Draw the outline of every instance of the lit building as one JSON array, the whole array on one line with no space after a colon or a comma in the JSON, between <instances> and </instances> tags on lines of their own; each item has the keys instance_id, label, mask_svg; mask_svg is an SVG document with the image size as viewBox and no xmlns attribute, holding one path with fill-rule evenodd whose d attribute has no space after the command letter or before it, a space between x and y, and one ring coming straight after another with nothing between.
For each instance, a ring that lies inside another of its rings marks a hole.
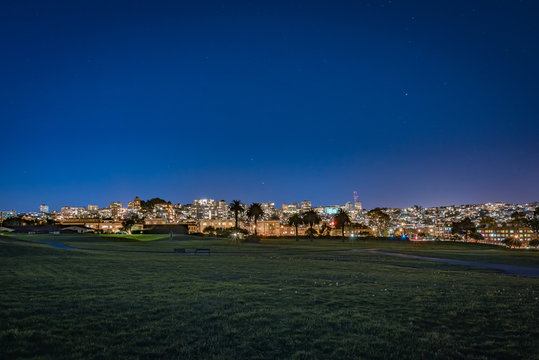
<instances>
[{"instance_id":1,"label":"lit building","mask_svg":"<svg viewBox=\"0 0 539 360\"><path fill-rule=\"evenodd\" d=\"M301 209L302 211L306 211L310 210L312 206L311 201L305 200L301 202Z\"/></svg>"},{"instance_id":2,"label":"lit building","mask_svg":"<svg viewBox=\"0 0 539 360\"><path fill-rule=\"evenodd\" d=\"M283 202L282 207L283 213L288 214L296 213L299 212L300 207L298 203L284 204Z\"/></svg>"},{"instance_id":3,"label":"lit building","mask_svg":"<svg viewBox=\"0 0 539 360\"><path fill-rule=\"evenodd\" d=\"M123 213L122 203L120 202L110 202L110 205L111 215L113 218L117 218L121 216Z\"/></svg>"},{"instance_id":4,"label":"lit building","mask_svg":"<svg viewBox=\"0 0 539 360\"><path fill-rule=\"evenodd\" d=\"M271 234L273 236L296 236L295 230L296 232L296 230L295 226L291 226L287 224L281 224L280 227L280 231L279 235ZM305 236L306 233L309 228L309 226L305 225L300 225L302 226L298 226L298 231L297 236ZM324 223L319 223L321 224L315 224L312 228L318 232L319 232L323 224ZM265 230L263 227L261 230Z\"/></svg>"},{"instance_id":5,"label":"lit building","mask_svg":"<svg viewBox=\"0 0 539 360\"><path fill-rule=\"evenodd\" d=\"M263 220L257 222L256 227L258 235L263 236L281 236L281 225L279 220ZM250 229L254 234L255 226L254 221L250 225Z\"/></svg>"},{"instance_id":6,"label":"lit building","mask_svg":"<svg viewBox=\"0 0 539 360\"><path fill-rule=\"evenodd\" d=\"M90 219L69 219L61 221L61 225L76 226L81 226L101 232L108 233L116 233L122 230L122 226L121 222L112 220Z\"/></svg>"},{"instance_id":7,"label":"lit building","mask_svg":"<svg viewBox=\"0 0 539 360\"><path fill-rule=\"evenodd\" d=\"M167 203L163 203L165 204L158 204L154 205L153 212L155 217L160 218L172 218L173 212L172 205Z\"/></svg>"},{"instance_id":8,"label":"lit building","mask_svg":"<svg viewBox=\"0 0 539 360\"><path fill-rule=\"evenodd\" d=\"M167 222L166 218L148 218L144 220L144 224L147 225L166 225L167 223Z\"/></svg>"},{"instance_id":9,"label":"lit building","mask_svg":"<svg viewBox=\"0 0 539 360\"><path fill-rule=\"evenodd\" d=\"M434 226L434 236L435 238L444 239L449 239L451 236L451 231L452 229L450 224L445 224L441 223L443 224L438 224Z\"/></svg>"},{"instance_id":10,"label":"lit building","mask_svg":"<svg viewBox=\"0 0 539 360\"><path fill-rule=\"evenodd\" d=\"M102 208L98 210L98 213L99 217L106 219L107 218L111 218L112 216L112 212L110 208Z\"/></svg>"},{"instance_id":11,"label":"lit building","mask_svg":"<svg viewBox=\"0 0 539 360\"><path fill-rule=\"evenodd\" d=\"M217 202L214 207L215 209L215 218L223 220L229 218L229 207L225 200L220 200L222 201Z\"/></svg>"},{"instance_id":12,"label":"lit building","mask_svg":"<svg viewBox=\"0 0 539 360\"><path fill-rule=\"evenodd\" d=\"M498 243L506 239L510 238L514 238L526 243L533 239L537 239L538 235L535 231L528 227L501 227L499 228L480 228L477 230L483 237L485 242Z\"/></svg>"},{"instance_id":13,"label":"lit building","mask_svg":"<svg viewBox=\"0 0 539 360\"><path fill-rule=\"evenodd\" d=\"M336 214L340 211L339 210L341 207L337 205L332 205L334 206L330 206L324 207L324 213L327 215L331 215L331 216Z\"/></svg>"},{"instance_id":14,"label":"lit building","mask_svg":"<svg viewBox=\"0 0 539 360\"><path fill-rule=\"evenodd\" d=\"M361 201L356 200L354 204L355 211L356 210L362 210L362 205Z\"/></svg>"},{"instance_id":15,"label":"lit building","mask_svg":"<svg viewBox=\"0 0 539 360\"><path fill-rule=\"evenodd\" d=\"M209 219L219 219L223 220L231 217L230 211L226 201L222 200L217 202L213 199L198 199L194 200L193 204L190 210L190 217L198 220Z\"/></svg>"},{"instance_id":16,"label":"lit building","mask_svg":"<svg viewBox=\"0 0 539 360\"><path fill-rule=\"evenodd\" d=\"M14 210L9 210L7 211L0 211L0 220L2 220L6 218L13 217L17 216L17 212Z\"/></svg>"},{"instance_id":17,"label":"lit building","mask_svg":"<svg viewBox=\"0 0 539 360\"><path fill-rule=\"evenodd\" d=\"M191 210L191 217L198 220L203 219L212 219L212 207L214 206L215 200L213 199L196 199L193 203Z\"/></svg>"},{"instance_id":18,"label":"lit building","mask_svg":"<svg viewBox=\"0 0 539 360\"><path fill-rule=\"evenodd\" d=\"M190 234L199 232L198 227L198 223L196 222L189 222L187 223L188 229L188 231Z\"/></svg>"},{"instance_id":19,"label":"lit building","mask_svg":"<svg viewBox=\"0 0 539 360\"><path fill-rule=\"evenodd\" d=\"M197 232L204 232L204 230L208 227L212 227L215 229L231 229L235 227L235 221L231 219L227 220L215 219L206 219L204 220L199 220L198 225ZM237 225L241 228L245 225L241 222Z\"/></svg>"},{"instance_id":20,"label":"lit building","mask_svg":"<svg viewBox=\"0 0 539 360\"><path fill-rule=\"evenodd\" d=\"M272 202L268 202L264 203L260 203L260 205L264 213L264 218L269 218L277 214L275 207L275 204Z\"/></svg>"},{"instance_id":21,"label":"lit building","mask_svg":"<svg viewBox=\"0 0 539 360\"><path fill-rule=\"evenodd\" d=\"M137 196L136 195L133 202L128 202L128 210L132 210L139 211L141 208L141 199Z\"/></svg>"},{"instance_id":22,"label":"lit building","mask_svg":"<svg viewBox=\"0 0 539 360\"><path fill-rule=\"evenodd\" d=\"M303 225L299 226L298 227L298 231L297 235L296 234L296 230L295 226L291 226L287 224L282 224L281 227L280 232L280 236L299 236L304 236L306 231L308 227ZM317 225L314 226L317 227Z\"/></svg>"},{"instance_id":23,"label":"lit building","mask_svg":"<svg viewBox=\"0 0 539 360\"><path fill-rule=\"evenodd\" d=\"M65 207L61 207L61 213L64 218L77 218L84 217L86 214L86 209L83 207L79 207L63 206Z\"/></svg>"},{"instance_id":24,"label":"lit building","mask_svg":"<svg viewBox=\"0 0 539 360\"><path fill-rule=\"evenodd\" d=\"M96 205L88 205L87 207L88 211L98 211L99 209L100 208Z\"/></svg>"},{"instance_id":25,"label":"lit building","mask_svg":"<svg viewBox=\"0 0 539 360\"><path fill-rule=\"evenodd\" d=\"M49 213L49 206L48 206L44 204L40 205L40 212L45 213Z\"/></svg>"}]
</instances>

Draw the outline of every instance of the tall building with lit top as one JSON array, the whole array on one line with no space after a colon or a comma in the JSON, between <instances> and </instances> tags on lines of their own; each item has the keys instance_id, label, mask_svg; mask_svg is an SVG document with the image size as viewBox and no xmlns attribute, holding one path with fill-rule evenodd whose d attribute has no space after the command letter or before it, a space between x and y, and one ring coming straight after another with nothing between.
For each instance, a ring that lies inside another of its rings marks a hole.
<instances>
[{"instance_id":1,"label":"tall building with lit top","mask_svg":"<svg viewBox=\"0 0 539 360\"><path fill-rule=\"evenodd\" d=\"M312 206L311 201L305 200L301 202L301 209L302 211L306 211L310 210Z\"/></svg>"},{"instance_id":2,"label":"tall building with lit top","mask_svg":"<svg viewBox=\"0 0 539 360\"><path fill-rule=\"evenodd\" d=\"M137 196L136 195L133 202L128 202L128 210L139 211L141 208L141 199Z\"/></svg>"},{"instance_id":3,"label":"tall building with lit top","mask_svg":"<svg viewBox=\"0 0 539 360\"><path fill-rule=\"evenodd\" d=\"M122 203L120 202L110 202L110 208L112 217L116 218L120 216L123 212Z\"/></svg>"}]
</instances>

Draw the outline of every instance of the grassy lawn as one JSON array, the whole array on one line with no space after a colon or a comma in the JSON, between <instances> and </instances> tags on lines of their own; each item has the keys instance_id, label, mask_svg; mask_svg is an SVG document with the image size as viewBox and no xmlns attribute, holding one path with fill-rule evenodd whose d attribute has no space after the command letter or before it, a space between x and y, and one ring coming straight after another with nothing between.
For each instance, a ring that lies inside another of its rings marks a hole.
<instances>
[{"instance_id":1,"label":"grassy lawn","mask_svg":"<svg viewBox=\"0 0 539 360\"><path fill-rule=\"evenodd\" d=\"M512 251L494 247L471 244L364 241L341 243L339 239L306 241L267 239L261 244L234 244L224 239L177 236L170 242L167 235L118 236L72 235L15 235L26 242L13 241L13 235L0 241L0 358L78 358L107 359L120 357L151 358L265 359L272 358L318 359L335 358L403 359L456 358L483 359L538 359L539 279L510 276L491 270L375 255L334 251L339 249L370 248L403 253L539 267L539 252ZM175 246L191 249L206 247L223 252L208 256L176 255L169 253ZM90 251L69 251L52 248L37 241L59 242Z\"/></svg>"}]
</instances>

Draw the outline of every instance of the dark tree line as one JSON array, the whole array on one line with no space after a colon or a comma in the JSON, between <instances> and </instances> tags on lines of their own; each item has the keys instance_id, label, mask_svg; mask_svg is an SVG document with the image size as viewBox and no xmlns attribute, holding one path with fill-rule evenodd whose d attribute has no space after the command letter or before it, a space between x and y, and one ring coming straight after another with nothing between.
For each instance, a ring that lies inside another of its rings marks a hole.
<instances>
[{"instance_id":1,"label":"dark tree line","mask_svg":"<svg viewBox=\"0 0 539 360\"><path fill-rule=\"evenodd\" d=\"M147 201L141 200L141 208L144 210L154 210L152 209L156 206L155 205L165 204L163 205L171 205L171 202L160 198L153 198Z\"/></svg>"}]
</instances>

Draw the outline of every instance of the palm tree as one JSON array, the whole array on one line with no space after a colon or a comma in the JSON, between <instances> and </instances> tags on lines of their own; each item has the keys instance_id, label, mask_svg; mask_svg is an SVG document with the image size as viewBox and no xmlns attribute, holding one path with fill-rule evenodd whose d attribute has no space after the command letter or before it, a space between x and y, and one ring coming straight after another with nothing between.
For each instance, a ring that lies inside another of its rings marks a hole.
<instances>
[{"instance_id":1,"label":"palm tree","mask_svg":"<svg viewBox=\"0 0 539 360\"><path fill-rule=\"evenodd\" d=\"M339 208L339 212L335 215L334 219L336 224L336 226L341 227L342 233L342 240L344 243L344 237L345 225L350 224L351 222L349 215L345 210Z\"/></svg>"},{"instance_id":2,"label":"palm tree","mask_svg":"<svg viewBox=\"0 0 539 360\"><path fill-rule=\"evenodd\" d=\"M316 224L320 223L321 219L317 212L312 209L310 210L309 210L303 214L303 219L304 223L309 225L309 229L310 229L309 233L310 241L312 241L313 229L314 231L313 226Z\"/></svg>"},{"instance_id":3,"label":"palm tree","mask_svg":"<svg viewBox=\"0 0 539 360\"><path fill-rule=\"evenodd\" d=\"M258 219L264 215L264 211L259 203L252 203L249 207L246 213L249 219L254 219L255 229L255 236L257 236L257 223Z\"/></svg>"},{"instance_id":4,"label":"palm tree","mask_svg":"<svg viewBox=\"0 0 539 360\"><path fill-rule=\"evenodd\" d=\"M298 241L298 226L303 224L304 223L302 218L298 213L294 213L288 220L288 224L289 226L293 226L295 227L295 231L296 241Z\"/></svg>"},{"instance_id":5,"label":"palm tree","mask_svg":"<svg viewBox=\"0 0 539 360\"><path fill-rule=\"evenodd\" d=\"M229 204L230 210L234 212L235 222L235 228L237 231L238 227L238 214L244 211L244 209L240 200L234 200Z\"/></svg>"}]
</instances>

